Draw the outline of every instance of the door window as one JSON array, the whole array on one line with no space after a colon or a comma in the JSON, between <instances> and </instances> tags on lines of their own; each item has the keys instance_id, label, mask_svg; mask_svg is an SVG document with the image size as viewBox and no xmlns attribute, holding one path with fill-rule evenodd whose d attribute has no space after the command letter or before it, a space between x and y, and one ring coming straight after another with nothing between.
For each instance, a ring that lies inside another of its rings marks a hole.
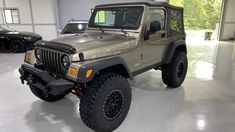
<instances>
[{"instance_id":1,"label":"door window","mask_svg":"<svg viewBox=\"0 0 235 132\"><path fill-rule=\"evenodd\" d=\"M159 21L161 25L161 29L164 30L165 30L165 20L166 22L165 11L162 9L150 9L150 14L149 23L153 22L154 21ZM150 23L149 26L150 28Z\"/></svg>"}]
</instances>

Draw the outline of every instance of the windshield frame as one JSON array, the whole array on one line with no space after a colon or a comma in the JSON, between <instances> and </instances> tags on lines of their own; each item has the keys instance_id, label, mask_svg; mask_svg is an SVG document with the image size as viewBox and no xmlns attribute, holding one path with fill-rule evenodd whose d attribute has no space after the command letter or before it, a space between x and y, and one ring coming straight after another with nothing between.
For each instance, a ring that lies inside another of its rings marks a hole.
<instances>
[{"instance_id":1,"label":"windshield frame","mask_svg":"<svg viewBox=\"0 0 235 132\"><path fill-rule=\"evenodd\" d=\"M103 7L99 7L95 8L91 16L88 24L88 28L100 28L104 29L102 28L113 29L118 29L133 30L139 30L139 29L141 26L143 19L145 11L145 5L130 5L126 6L113 6ZM95 20L96 15L99 10L105 9L120 8L128 8L130 7L138 7L142 8L142 13L141 13L139 21L138 26L134 27L116 26L105 26L97 25L97 26L93 24L92 24Z\"/></svg>"}]
</instances>

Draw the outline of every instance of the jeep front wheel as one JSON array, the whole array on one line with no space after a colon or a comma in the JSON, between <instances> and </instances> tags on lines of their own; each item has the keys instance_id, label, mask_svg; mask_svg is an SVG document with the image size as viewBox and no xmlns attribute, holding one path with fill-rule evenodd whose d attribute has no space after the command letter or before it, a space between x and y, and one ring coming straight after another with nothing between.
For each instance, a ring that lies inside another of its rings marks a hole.
<instances>
[{"instance_id":1,"label":"jeep front wheel","mask_svg":"<svg viewBox=\"0 0 235 132\"><path fill-rule=\"evenodd\" d=\"M99 76L95 78L92 82L88 84L81 97L80 104L80 112L81 118L86 125L92 129L99 132L109 132L115 130L124 120L129 110L131 102L131 90L130 86L128 82L123 76L113 73L107 73Z\"/></svg>"},{"instance_id":2,"label":"jeep front wheel","mask_svg":"<svg viewBox=\"0 0 235 132\"><path fill-rule=\"evenodd\" d=\"M162 78L164 83L170 87L175 88L180 86L183 82L186 76L187 72L188 64L188 60L186 54L183 52L176 52L174 55L174 57L171 63L163 66L162 69Z\"/></svg>"}]
</instances>

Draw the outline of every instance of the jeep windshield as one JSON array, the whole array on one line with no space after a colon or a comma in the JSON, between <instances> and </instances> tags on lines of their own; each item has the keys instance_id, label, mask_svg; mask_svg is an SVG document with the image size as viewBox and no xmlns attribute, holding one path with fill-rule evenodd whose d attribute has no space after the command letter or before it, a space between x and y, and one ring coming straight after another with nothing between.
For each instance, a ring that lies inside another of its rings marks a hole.
<instances>
[{"instance_id":1,"label":"jeep windshield","mask_svg":"<svg viewBox=\"0 0 235 132\"><path fill-rule=\"evenodd\" d=\"M139 28L141 21L142 16L144 8L143 6L130 6L126 7L117 7L99 8L95 9L93 13L89 22L89 27L104 28L126 29L131 29L135 30Z\"/></svg>"}]
</instances>

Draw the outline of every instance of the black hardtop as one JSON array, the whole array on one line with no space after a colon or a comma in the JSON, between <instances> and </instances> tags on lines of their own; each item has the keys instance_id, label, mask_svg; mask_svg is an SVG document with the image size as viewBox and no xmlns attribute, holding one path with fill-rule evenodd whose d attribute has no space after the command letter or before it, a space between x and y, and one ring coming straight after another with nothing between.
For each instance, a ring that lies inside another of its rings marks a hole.
<instances>
[{"instance_id":1,"label":"black hardtop","mask_svg":"<svg viewBox=\"0 0 235 132\"><path fill-rule=\"evenodd\" d=\"M126 5L124 6L128 5L126 6L130 5L128 6L135 5L143 5L157 7L162 7L174 9L181 10L183 10L183 8L171 5L167 2L128 2L124 3L119 3L105 4L97 5L96 8L106 7L113 6L122 6Z\"/></svg>"}]
</instances>

